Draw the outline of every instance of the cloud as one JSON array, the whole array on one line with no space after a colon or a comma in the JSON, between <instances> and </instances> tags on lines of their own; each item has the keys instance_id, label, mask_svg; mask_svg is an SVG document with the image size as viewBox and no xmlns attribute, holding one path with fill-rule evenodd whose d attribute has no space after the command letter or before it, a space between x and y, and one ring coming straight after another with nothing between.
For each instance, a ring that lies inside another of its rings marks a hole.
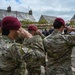
<instances>
[{"instance_id":1,"label":"cloud","mask_svg":"<svg viewBox=\"0 0 75 75\"><path fill-rule=\"evenodd\" d=\"M70 1L66 0L64 1L62 0L0 0L0 6L1 4L0 9L8 9L6 8L10 5L12 9L13 10L17 11L28 12L31 8L33 10L33 14L36 19L39 20L40 16L43 15L56 16L64 18L66 20L70 20L75 13L75 7L74 3L75 5L75 0L68 0Z\"/></svg>"}]
</instances>

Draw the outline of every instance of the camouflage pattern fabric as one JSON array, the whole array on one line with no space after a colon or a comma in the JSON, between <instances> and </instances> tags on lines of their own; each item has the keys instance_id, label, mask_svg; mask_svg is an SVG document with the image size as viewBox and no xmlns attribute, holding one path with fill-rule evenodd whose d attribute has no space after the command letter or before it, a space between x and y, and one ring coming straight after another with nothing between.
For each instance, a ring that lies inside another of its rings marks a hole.
<instances>
[{"instance_id":1,"label":"camouflage pattern fabric","mask_svg":"<svg viewBox=\"0 0 75 75\"><path fill-rule=\"evenodd\" d=\"M74 75L72 74L71 65L71 55L72 49L75 44L75 35L62 35L61 32L60 32L56 30L50 35L48 36L44 39L44 45L47 51L48 57L48 62L47 75Z\"/></svg>"},{"instance_id":2,"label":"camouflage pattern fabric","mask_svg":"<svg viewBox=\"0 0 75 75\"><path fill-rule=\"evenodd\" d=\"M24 40L24 37L20 37L22 36L18 37L15 41L16 42L22 44Z\"/></svg>"},{"instance_id":3,"label":"camouflage pattern fabric","mask_svg":"<svg viewBox=\"0 0 75 75\"><path fill-rule=\"evenodd\" d=\"M2 38L2 34L0 32L0 40Z\"/></svg>"},{"instance_id":4,"label":"camouflage pattern fabric","mask_svg":"<svg viewBox=\"0 0 75 75\"><path fill-rule=\"evenodd\" d=\"M21 45L16 43L10 39L6 36L2 36L2 38L0 40L0 75L25 75L25 71L26 67L25 63L22 59L22 55L19 50L21 50Z\"/></svg>"},{"instance_id":5,"label":"camouflage pattern fabric","mask_svg":"<svg viewBox=\"0 0 75 75\"><path fill-rule=\"evenodd\" d=\"M40 35L43 40L44 38L46 37L42 34Z\"/></svg>"},{"instance_id":6,"label":"camouflage pattern fabric","mask_svg":"<svg viewBox=\"0 0 75 75\"><path fill-rule=\"evenodd\" d=\"M28 71L28 75L40 75L41 73L41 67L40 69L41 65L44 65L45 63L45 53L42 41L42 38L38 35L34 36L32 37L34 38L26 39L24 41L24 45L30 49L32 49L34 51L35 57L33 54L31 59L30 57L30 60L26 61Z\"/></svg>"}]
</instances>

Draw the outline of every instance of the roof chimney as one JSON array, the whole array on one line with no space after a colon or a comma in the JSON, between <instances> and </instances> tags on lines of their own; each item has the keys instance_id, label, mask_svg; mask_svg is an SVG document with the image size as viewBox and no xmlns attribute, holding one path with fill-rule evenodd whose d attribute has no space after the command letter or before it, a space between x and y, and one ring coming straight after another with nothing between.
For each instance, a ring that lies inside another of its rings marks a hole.
<instances>
[{"instance_id":1,"label":"roof chimney","mask_svg":"<svg viewBox=\"0 0 75 75\"><path fill-rule=\"evenodd\" d=\"M9 7L11 6L7 7L7 12L11 12L11 7Z\"/></svg>"},{"instance_id":2,"label":"roof chimney","mask_svg":"<svg viewBox=\"0 0 75 75\"><path fill-rule=\"evenodd\" d=\"M32 10L29 10L29 15L32 15Z\"/></svg>"}]
</instances>

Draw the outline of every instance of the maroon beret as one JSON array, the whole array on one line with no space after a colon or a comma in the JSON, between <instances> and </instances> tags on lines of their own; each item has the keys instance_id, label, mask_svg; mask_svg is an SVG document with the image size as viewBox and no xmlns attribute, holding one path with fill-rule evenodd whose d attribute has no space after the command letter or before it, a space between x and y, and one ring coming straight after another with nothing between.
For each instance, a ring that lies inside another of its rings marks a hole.
<instances>
[{"instance_id":1,"label":"maroon beret","mask_svg":"<svg viewBox=\"0 0 75 75\"><path fill-rule=\"evenodd\" d=\"M18 21L18 19L14 17L10 16L6 16L8 17L4 17L2 21L2 28L4 28L10 30L18 30L19 29L21 25L20 21Z\"/></svg>"},{"instance_id":2,"label":"maroon beret","mask_svg":"<svg viewBox=\"0 0 75 75\"><path fill-rule=\"evenodd\" d=\"M37 26L33 25L29 25L28 28L28 30L33 30L37 31L38 30Z\"/></svg>"},{"instance_id":3,"label":"maroon beret","mask_svg":"<svg viewBox=\"0 0 75 75\"><path fill-rule=\"evenodd\" d=\"M65 21L61 18L57 18L54 20L60 22L64 25L65 25Z\"/></svg>"}]
</instances>

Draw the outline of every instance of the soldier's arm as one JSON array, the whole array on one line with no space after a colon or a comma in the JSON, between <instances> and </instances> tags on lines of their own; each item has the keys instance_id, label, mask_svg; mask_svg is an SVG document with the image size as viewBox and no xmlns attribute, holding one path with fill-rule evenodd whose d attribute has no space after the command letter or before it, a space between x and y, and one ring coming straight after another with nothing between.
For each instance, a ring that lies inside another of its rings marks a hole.
<instances>
[{"instance_id":1,"label":"soldier's arm","mask_svg":"<svg viewBox=\"0 0 75 75\"><path fill-rule=\"evenodd\" d=\"M17 45L14 43L8 48L10 53L9 54L13 60L14 59L16 61L20 59L21 59L19 52L20 45L18 49L18 45Z\"/></svg>"},{"instance_id":2,"label":"soldier's arm","mask_svg":"<svg viewBox=\"0 0 75 75\"><path fill-rule=\"evenodd\" d=\"M75 33L75 28L66 26L64 27L69 31L74 31Z\"/></svg>"},{"instance_id":3,"label":"soldier's arm","mask_svg":"<svg viewBox=\"0 0 75 75\"><path fill-rule=\"evenodd\" d=\"M45 37L43 34L39 35L42 37L43 40Z\"/></svg>"},{"instance_id":4,"label":"soldier's arm","mask_svg":"<svg viewBox=\"0 0 75 75\"><path fill-rule=\"evenodd\" d=\"M22 28L21 27L18 31L18 34L26 38L32 38L32 36L29 32Z\"/></svg>"},{"instance_id":5,"label":"soldier's arm","mask_svg":"<svg viewBox=\"0 0 75 75\"><path fill-rule=\"evenodd\" d=\"M70 34L72 35L66 35L66 39L68 42L69 43L72 45L75 45L75 34ZM71 27L66 27L68 26L65 27L68 31L73 32L71 31L75 32L75 28Z\"/></svg>"},{"instance_id":6,"label":"soldier's arm","mask_svg":"<svg viewBox=\"0 0 75 75\"><path fill-rule=\"evenodd\" d=\"M25 39L24 42L24 46L26 46L29 50L28 49L29 53L31 50L31 55L35 57L35 58L39 58L40 60L40 58L45 56L44 53L45 53L42 41L41 36L40 38L38 34L37 36L31 37L33 38Z\"/></svg>"},{"instance_id":7,"label":"soldier's arm","mask_svg":"<svg viewBox=\"0 0 75 75\"><path fill-rule=\"evenodd\" d=\"M35 48L33 49L37 49L41 51L42 49L44 51L43 41L41 37L42 36L37 35L35 36L31 37L33 38L25 39L23 43L25 46L32 48L31 49Z\"/></svg>"},{"instance_id":8,"label":"soldier's arm","mask_svg":"<svg viewBox=\"0 0 75 75\"><path fill-rule=\"evenodd\" d=\"M41 36L43 40L45 37L42 33L41 30L38 29L36 32L36 34Z\"/></svg>"},{"instance_id":9,"label":"soldier's arm","mask_svg":"<svg viewBox=\"0 0 75 75\"><path fill-rule=\"evenodd\" d=\"M27 57L31 56L32 59L34 55L35 58L39 57L37 58L44 57L44 54L42 54L42 50L44 53L44 50L41 37L37 36L39 35L35 36L32 36L29 32L22 28L20 28L19 31L21 34L22 35L25 37L26 37L26 42L25 40L23 45L24 47L25 48L21 47L23 48L21 49L25 49L25 50L22 51L26 52L25 51L26 50L27 50L27 53L26 53L22 56L25 56L25 59L27 59ZM26 48L29 48L27 49Z\"/></svg>"}]
</instances>

